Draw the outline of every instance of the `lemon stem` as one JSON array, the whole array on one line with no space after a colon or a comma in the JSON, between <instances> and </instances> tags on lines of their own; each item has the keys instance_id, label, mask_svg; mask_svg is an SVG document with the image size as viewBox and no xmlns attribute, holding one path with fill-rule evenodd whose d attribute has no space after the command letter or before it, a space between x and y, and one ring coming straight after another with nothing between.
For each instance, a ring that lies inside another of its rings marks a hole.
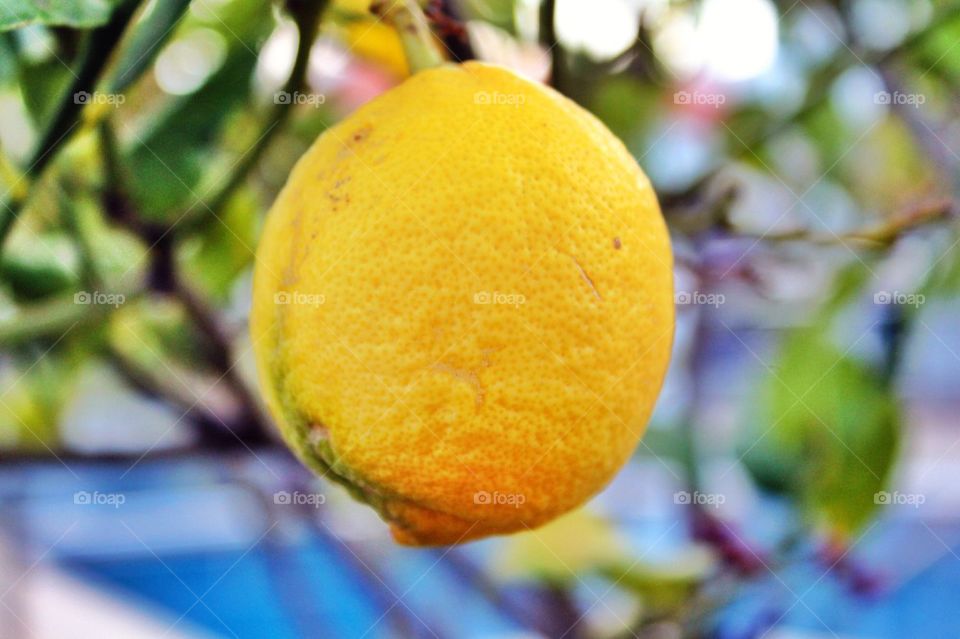
<instances>
[{"instance_id":1,"label":"lemon stem","mask_svg":"<svg viewBox=\"0 0 960 639\"><path fill-rule=\"evenodd\" d=\"M378 16L397 31L403 47L411 73L414 73L439 66L444 63L445 59L438 47L420 5L414 0L374 0L370 8L371 12Z\"/></svg>"}]
</instances>

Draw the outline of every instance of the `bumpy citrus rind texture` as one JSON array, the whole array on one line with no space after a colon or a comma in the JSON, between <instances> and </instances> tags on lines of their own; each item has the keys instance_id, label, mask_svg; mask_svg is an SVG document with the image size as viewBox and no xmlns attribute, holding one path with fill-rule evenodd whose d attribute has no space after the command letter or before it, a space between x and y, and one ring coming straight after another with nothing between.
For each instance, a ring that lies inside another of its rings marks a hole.
<instances>
[{"instance_id":1,"label":"bumpy citrus rind texture","mask_svg":"<svg viewBox=\"0 0 960 639\"><path fill-rule=\"evenodd\" d=\"M469 62L420 72L325 132L298 163L269 214L258 251L251 328L263 392L283 434L297 454L317 472L343 484L382 514L398 541L409 544L445 544L535 527L577 506L602 488L628 458L643 432L667 368L673 333L672 261L668 235L650 184L624 146L593 116L555 92L495 66Z\"/></svg>"}]
</instances>

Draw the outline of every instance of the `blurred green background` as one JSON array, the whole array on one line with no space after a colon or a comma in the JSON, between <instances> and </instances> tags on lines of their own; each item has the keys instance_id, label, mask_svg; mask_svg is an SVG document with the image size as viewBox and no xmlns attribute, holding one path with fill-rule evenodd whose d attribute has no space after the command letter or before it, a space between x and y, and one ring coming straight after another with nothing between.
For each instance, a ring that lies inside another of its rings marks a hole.
<instances>
[{"instance_id":1,"label":"blurred green background","mask_svg":"<svg viewBox=\"0 0 960 639\"><path fill-rule=\"evenodd\" d=\"M928 0L777 1L765 0L451 0L425 3L424 12L450 60L482 58L550 84L597 115L628 147L654 182L674 241L678 326L671 372L647 435L627 469L587 507L541 530L453 549L413 550L395 547L376 517L300 467L279 442L259 401L246 328L255 247L265 213L296 159L324 129L407 76L407 66L395 32L366 11L365 1L133 0L0 1L0 591L0 637L319 637L955 637L960 624L954 594L960 585L959 518L960 256L957 218L960 187L960 3Z\"/></svg>"}]
</instances>

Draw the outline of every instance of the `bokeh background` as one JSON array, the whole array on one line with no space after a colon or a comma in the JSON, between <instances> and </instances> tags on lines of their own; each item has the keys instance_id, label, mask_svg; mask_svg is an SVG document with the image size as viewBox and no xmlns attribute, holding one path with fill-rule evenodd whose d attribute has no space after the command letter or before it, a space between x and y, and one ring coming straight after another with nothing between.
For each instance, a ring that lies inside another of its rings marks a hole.
<instances>
[{"instance_id":1,"label":"bokeh background","mask_svg":"<svg viewBox=\"0 0 960 639\"><path fill-rule=\"evenodd\" d=\"M647 435L626 469L585 508L541 530L452 548L410 549L395 546L377 517L301 467L278 441L258 399L246 329L254 248L265 213L295 160L324 129L404 78L408 70L395 32L368 13L363 0L78 0L60 3L1 0L0 19L0 637L188 637L951 638L960 635L960 421L960 254L957 222L960 166L960 4L930 0L449 0L424 6L431 25L450 59L483 58L549 83L597 115L624 141L656 185L675 246L678 325L671 371Z\"/></svg>"}]
</instances>

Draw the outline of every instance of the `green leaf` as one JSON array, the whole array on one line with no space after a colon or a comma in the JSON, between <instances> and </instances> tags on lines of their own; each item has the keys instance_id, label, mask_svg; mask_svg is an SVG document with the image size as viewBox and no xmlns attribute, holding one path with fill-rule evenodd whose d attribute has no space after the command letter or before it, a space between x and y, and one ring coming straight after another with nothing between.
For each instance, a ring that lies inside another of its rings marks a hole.
<instances>
[{"instance_id":1,"label":"green leaf","mask_svg":"<svg viewBox=\"0 0 960 639\"><path fill-rule=\"evenodd\" d=\"M632 78L624 76L618 76L604 80L592 98L591 111L602 121L622 140L629 146L638 146L634 142L641 139L644 126L653 119L648 116L655 112L660 96ZM639 155L644 151L637 148L631 148L631 152Z\"/></svg>"},{"instance_id":2,"label":"green leaf","mask_svg":"<svg viewBox=\"0 0 960 639\"><path fill-rule=\"evenodd\" d=\"M12 82L16 82L17 78L18 59L15 44L11 35L7 33L0 33L0 86L5 86Z\"/></svg>"},{"instance_id":3,"label":"green leaf","mask_svg":"<svg viewBox=\"0 0 960 639\"><path fill-rule=\"evenodd\" d=\"M37 28L18 32L19 53L20 63L16 70L22 99L33 122L38 129L42 129L49 121L56 110L61 98L70 85L74 77L69 67L63 60L69 61L69 55L61 47L59 42L49 36L49 32L41 28ZM35 57L24 54L24 49L33 45L42 51L44 55ZM30 45L26 40L40 40L42 44Z\"/></svg>"},{"instance_id":4,"label":"green leaf","mask_svg":"<svg viewBox=\"0 0 960 639\"><path fill-rule=\"evenodd\" d=\"M85 264L88 276L93 276L96 286L101 287L103 293L127 293L139 288L138 284L144 276L149 263L149 252L144 243L130 232L107 223L98 203L85 193L71 194L64 206L67 210L69 224L67 227L73 235L75 241L87 254L89 263Z\"/></svg>"},{"instance_id":5,"label":"green leaf","mask_svg":"<svg viewBox=\"0 0 960 639\"><path fill-rule=\"evenodd\" d=\"M515 33L516 29L515 11L514 0L465 0L460 7L464 14L464 18L468 20L474 19L483 21L494 25L511 33Z\"/></svg>"},{"instance_id":6,"label":"green leaf","mask_svg":"<svg viewBox=\"0 0 960 639\"><path fill-rule=\"evenodd\" d=\"M146 132L137 135L136 145L125 153L125 159L133 182L131 190L134 199L145 216L153 220L174 221L179 213L192 206L204 206L196 201L209 194L201 186L223 154L218 144L225 133L235 135L227 125L229 116L250 101L251 79L257 59L255 49L274 25L269 3L233 2L223 7L218 7L216 16L195 18L188 27L202 25L206 28L220 31L228 47L224 62L196 92L177 98L150 123ZM216 174L221 177L224 171L218 170Z\"/></svg>"},{"instance_id":7,"label":"green leaf","mask_svg":"<svg viewBox=\"0 0 960 639\"><path fill-rule=\"evenodd\" d=\"M215 151L222 124L229 112L243 103L249 91L253 62L249 53L242 50L234 50L219 71L197 92L181 98L172 105L146 136L142 137L126 159L133 179L132 193L145 215L154 220L162 220L194 204L203 194L198 192L198 188L207 167L215 162Z\"/></svg>"},{"instance_id":8,"label":"green leaf","mask_svg":"<svg viewBox=\"0 0 960 639\"><path fill-rule=\"evenodd\" d=\"M4 389L3 400L0 404L0 447L42 451L58 448L60 415L76 380L80 360L75 353L65 352L59 349L53 352L35 352L32 357L17 357L17 366L7 368L0 377L0 388Z\"/></svg>"},{"instance_id":9,"label":"green leaf","mask_svg":"<svg viewBox=\"0 0 960 639\"><path fill-rule=\"evenodd\" d=\"M33 24L79 28L91 28L107 23L113 10L122 0L6 0L0 9L0 32Z\"/></svg>"},{"instance_id":10,"label":"green leaf","mask_svg":"<svg viewBox=\"0 0 960 639\"><path fill-rule=\"evenodd\" d=\"M540 580L561 585L577 581L582 574L613 565L629 565L626 543L610 523L580 508L536 530L516 534L506 540L494 562L494 569L501 579L525 579Z\"/></svg>"},{"instance_id":11,"label":"green leaf","mask_svg":"<svg viewBox=\"0 0 960 639\"><path fill-rule=\"evenodd\" d=\"M178 304L168 300L150 300L144 299L125 306L112 315L108 333L110 341L114 348L148 368L163 371L165 366L180 368L176 361L191 362L202 349L199 338L191 328L183 310Z\"/></svg>"},{"instance_id":12,"label":"green leaf","mask_svg":"<svg viewBox=\"0 0 960 639\"><path fill-rule=\"evenodd\" d=\"M773 374L763 381L754 428L742 447L747 468L761 486L787 495L797 503L813 524L825 528L838 537L848 537L868 521L875 508L875 496L883 488L895 460L900 434L900 414L896 399L877 373L829 343L821 329L797 330L787 337Z\"/></svg>"},{"instance_id":13,"label":"green leaf","mask_svg":"<svg viewBox=\"0 0 960 639\"><path fill-rule=\"evenodd\" d=\"M717 563L713 554L706 548L692 545L666 563L657 563L631 558L618 564L605 566L600 573L612 583L639 596L642 601L645 614L650 617L660 617L677 613L688 603L700 585L714 573Z\"/></svg>"},{"instance_id":14,"label":"green leaf","mask_svg":"<svg viewBox=\"0 0 960 639\"><path fill-rule=\"evenodd\" d=\"M0 260L0 275L9 285L18 298L32 300L40 299L73 286L78 282L79 266L79 257L76 248L70 238L62 232L51 232L36 236L19 235L10 244Z\"/></svg>"},{"instance_id":15,"label":"green leaf","mask_svg":"<svg viewBox=\"0 0 960 639\"><path fill-rule=\"evenodd\" d=\"M155 55L162 45L166 36L173 31L175 26L190 4L190 0L170 0L153 3L149 13L143 16L136 25L132 36L122 49L118 62L105 84L109 93L121 93L138 78L153 61Z\"/></svg>"},{"instance_id":16,"label":"green leaf","mask_svg":"<svg viewBox=\"0 0 960 639\"><path fill-rule=\"evenodd\" d=\"M220 300L225 299L238 274L250 264L254 257L253 249L256 245L257 236L259 203L255 194L249 189L240 189L228 202L223 212L204 227L199 235L188 242L183 251L184 271L189 281L197 284L209 295Z\"/></svg>"}]
</instances>

